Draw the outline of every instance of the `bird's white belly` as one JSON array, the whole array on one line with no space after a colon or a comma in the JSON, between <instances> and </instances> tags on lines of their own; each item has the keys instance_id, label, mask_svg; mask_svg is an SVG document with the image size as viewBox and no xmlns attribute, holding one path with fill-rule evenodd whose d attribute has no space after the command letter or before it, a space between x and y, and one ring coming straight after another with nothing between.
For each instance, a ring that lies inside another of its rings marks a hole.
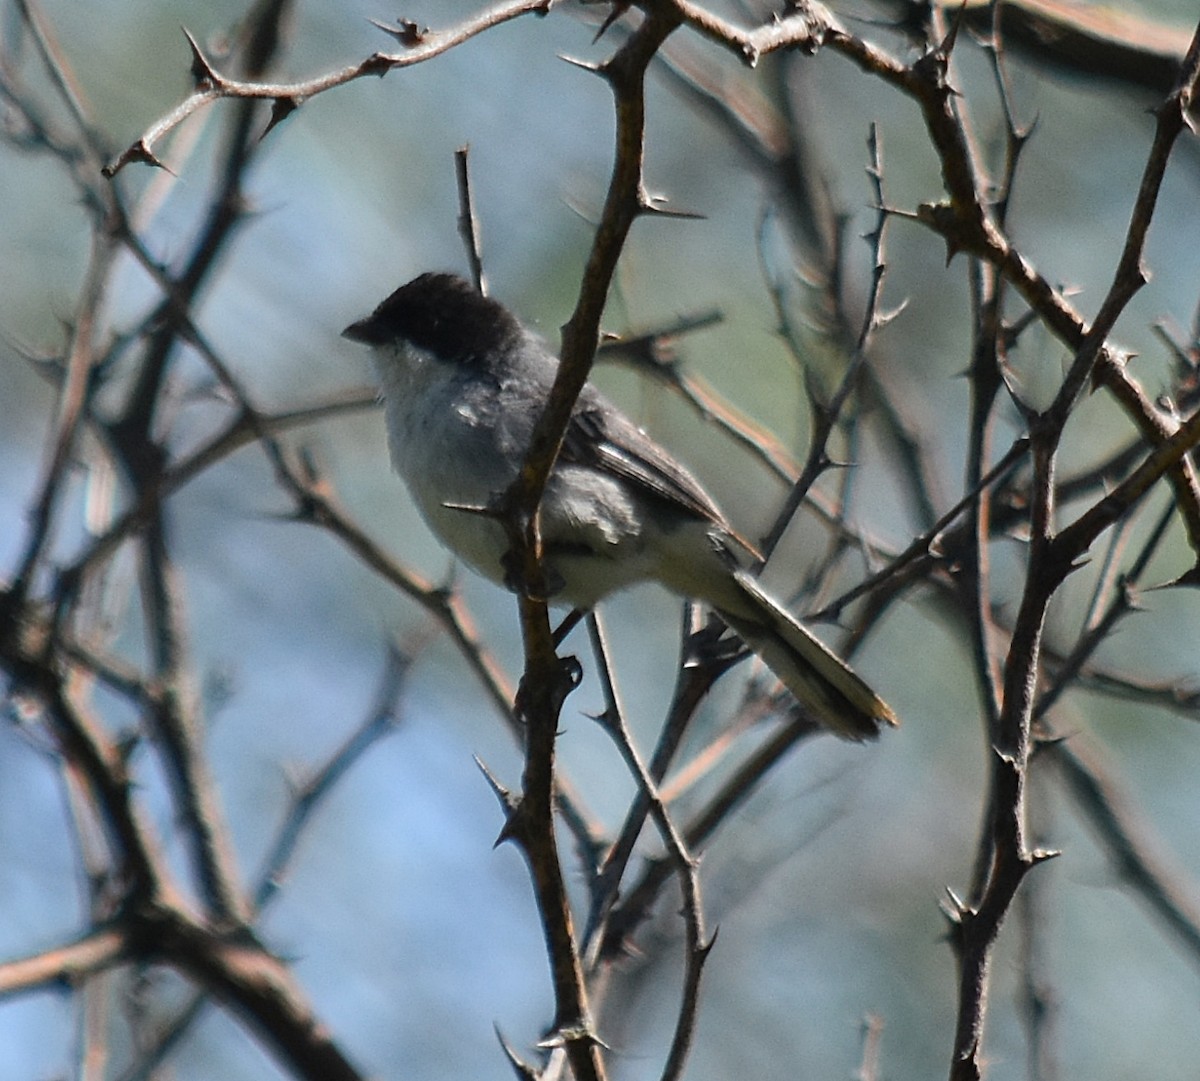
<instances>
[{"instance_id":1,"label":"bird's white belly","mask_svg":"<svg viewBox=\"0 0 1200 1081\"><path fill-rule=\"evenodd\" d=\"M392 457L425 521L441 542L469 565L492 580L502 581L504 574L501 559L509 546L501 523L485 513L491 502L507 488L514 476L497 453L492 437L478 428L468 411L452 408L444 412L433 411L403 417L392 429Z\"/></svg>"}]
</instances>

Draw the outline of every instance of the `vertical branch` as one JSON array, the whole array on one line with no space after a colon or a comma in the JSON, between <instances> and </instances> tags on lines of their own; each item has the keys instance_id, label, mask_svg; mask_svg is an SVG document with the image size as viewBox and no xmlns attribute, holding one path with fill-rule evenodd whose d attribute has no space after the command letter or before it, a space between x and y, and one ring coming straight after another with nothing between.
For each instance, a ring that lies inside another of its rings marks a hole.
<instances>
[{"instance_id":1,"label":"vertical branch","mask_svg":"<svg viewBox=\"0 0 1200 1081\"><path fill-rule=\"evenodd\" d=\"M992 535L992 487L979 484L992 458L997 403L1003 386L1008 336L1004 321L1005 282L994 266L982 259L970 258L968 273L972 312L968 438L964 484L967 490L979 492L967 509L968 542L963 549L963 565L956 582L961 593L970 631L974 666L983 718L984 735L989 746L995 743L1002 706L999 636L993 624L990 547ZM1005 120L1006 156L998 187L1000 193L993 211L1002 226L1013 188L1023 141L1015 122L996 29L988 47ZM985 880L992 854L987 844L978 846L971 901L975 902ZM978 163L983 154L976 141L964 137L964 145ZM955 113L965 125L965 105L956 102ZM985 822L983 836L990 836Z\"/></svg>"},{"instance_id":2,"label":"vertical branch","mask_svg":"<svg viewBox=\"0 0 1200 1081\"><path fill-rule=\"evenodd\" d=\"M589 374L599 338L599 325L612 276L633 221L651 208L643 183L645 124L644 76L650 61L676 25L674 20L648 16L620 50L598 70L610 84L616 103L616 148L608 194L584 273L578 304L563 331L562 360L545 408L534 431L522 469L503 501L516 579L524 584L519 603L526 669L518 695L518 712L527 727L522 799L508 823L507 834L519 843L529 863L550 960L555 996L554 1033L563 1043L578 1081L604 1078L605 1069L590 1015L584 977L555 837L553 805L555 739L562 703L578 679L578 666L557 658L548 617L536 510L560 447L573 406Z\"/></svg>"},{"instance_id":3,"label":"vertical branch","mask_svg":"<svg viewBox=\"0 0 1200 1081\"><path fill-rule=\"evenodd\" d=\"M480 294L487 297L489 291L483 264L480 228L474 205L469 172L469 145L464 145L455 151L455 163L456 179L459 201L458 229L466 251L473 283Z\"/></svg>"},{"instance_id":4,"label":"vertical branch","mask_svg":"<svg viewBox=\"0 0 1200 1081\"><path fill-rule=\"evenodd\" d=\"M85 411L94 356L93 345L100 310L118 249L115 239L108 230L98 229L92 235L90 258L71 329L65 364L66 375L60 391L55 422L44 468L40 492L33 507L26 545L9 595L14 610L22 604L33 584L32 579L51 541L57 504L67 477L69 461Z\"/></svg>"},{"instance_id":5,"label":"vertical branch","mask_svg":"<svg viewBox=\"0 0 1200 1081\"><path fill-rule=\"evenodd\" d=\"M1060 1007L1059 997L1049 975L1049 954L1054 940L1053 899L1047 891L1051 880L1042 875L1034 875L1028 881L1017 895L1014 915L1018 922L1017 933L1019 937L1018 958L1020 982L1017 998L1019 1018L1025 1032L1028 1081L1056 1081L1059 1076L1056 1041ZM1041 796L1048 779L1042 771L1036 769L1032 778ZM1044 836L1045 829L1040 823L1037 832Z\"/></svg>"},{"instance_id":6,"label":"vertical branch","mask_svg":"<svg viewBox=\"0 0 1200 1081\"><path fill-rule=\"evenodd\" d=\"M202 719L192 684L193 664L186 636L186 618L171 556L171 520L161 499L154 502L142 537L141 552L143 608L155 673L163 688L148 716L173 789L203 896L218 920L241 923L249 916L249 906L240 892L232 845L203 751ZM245 177L258 143L253 128L262 106L256 99L239 100L231 120L204 226L182 273L166 287L129 396L109 431L134 492L159 492L168 454L153 429L164 404L167 374L181 342L194 334L190 309L249 208L244 193ZM248 17L238 61L249 76L259 76L271 66L292 0L258 0Z\"/></svg>"},{"instance_id":7,"label":"vertical branch","mask_svg":"<svg viewBox=\"0 0 1200 1081\"><path fill-rule=\"evenodd\" d=\"M1002 706L991 750L987 817L979 839L978 880L971 905L958 902L949 914L953 926L952 939L959 959L959 1002L950 1075L951 1081L978 1081L982 1076L983 1037L992 950L1001 924L1026 873L1049 854L1030 851L1025 840L1025 788L1030 746L1030 730L1045 616L1049 601L1070 568L1055 561L1051 533L1054 504L1054 433L1042 428L1031 439L1034 464L1033 518L1026 586L1006 658Z\"/></svg>"},{"instance_id":8,"label":"vertical branch","mask_svg":"<svg viewBox=\"0 0 1200 1081\"><path fill-rule=\"evenodd\" d=\"M1200 76L1200 28L1197 24L1175 86L1156 112L1156 128L1128 225L1125 239L1113 280L1096 316L1079 343L1072 365L1049 412L1063 424L1074 401L1082 391L1097 362L1105 352L1106 339L1130 301L1149 279L1149 272L1144 262L1144 247L1174 144L1181 133L1194 124L1192 109Z\"/></svg>"},{"instance_id":9,"label":"vertical branch","mask_svg":"<svg viewBox=\"0 0 1200 1081\"><path fill-rule=\"evenodd\" d=\"M143 535L143 595L154 668L161 689L148 711L150 725L170 776L186 841L190 847L201 892L217 920L241 924L249 915L249 908L240 890L234 854L204 750L196 692L194 657L189 646L177 573L170 555L166 522L159 514Z\"/></svg>"},{"instance_id":10,"label":"vertical branch","mask_svg":"<svg viewBox=\"0 0 1200 1081\"><path fill-rule=\"evenodd\" d=\"M872 247L872 278L864 314L847 366L835 391L828 401L824 401L810 380L810 393L814 415L814 428L806 461L786 500L761 546L764 564L775 550L812 485L832 463L828 450L828 442L840 420L843 408L857 385L876 331L888 321L880 308L886 271L884 252L885 229L888 215L883 187L882 141L876 126L872 125L868 137L868 146L871 157L867 170L876 199L877 213L875 227L866 238Z\"/></svg>"}]
</instances>

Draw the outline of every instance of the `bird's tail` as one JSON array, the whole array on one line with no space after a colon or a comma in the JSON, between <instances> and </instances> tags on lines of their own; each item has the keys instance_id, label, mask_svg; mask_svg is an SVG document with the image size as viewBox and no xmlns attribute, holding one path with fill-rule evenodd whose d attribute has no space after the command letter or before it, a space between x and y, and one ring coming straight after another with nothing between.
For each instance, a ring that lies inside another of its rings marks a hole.
<instances>
[{"instance_id":1,"label":"bird's tail","mask_svg":"<svg viewBox=\"0 0 1200 1081\"><path fill-rule=\"evenodd\" d=\"M767 665L817 721L844 739L860 741L876 738L884 726L898 724L894 713L854 671L780 605L762 590L755 579L743 570L734 574L744 605L738 604L738 611L719 610L722 619Z\"/></svg>"}]
</instances>

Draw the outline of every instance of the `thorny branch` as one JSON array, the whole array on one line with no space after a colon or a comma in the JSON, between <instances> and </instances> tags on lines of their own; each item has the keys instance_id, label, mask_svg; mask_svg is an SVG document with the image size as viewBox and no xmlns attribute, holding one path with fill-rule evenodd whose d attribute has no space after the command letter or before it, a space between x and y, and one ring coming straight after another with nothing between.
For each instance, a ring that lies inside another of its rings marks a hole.
<instances>
[{"instance_id":1,"label":"thorny branch","mask_svg":"<svg viewBox=\"0 0 1200 1081\"><path fill-rule=\"evenodd\" d=\"M706 934L697 861L689 852L686 843L672 819L669 809L633 742L616 689L608 659L604 633L598 617L593 614L589 616L589 630L596 656L606 704L604 713L597 721L616 742L625 761L637 781L639 790L648 804L680 883L686 932L685 971L676 1026L669 1053L661 1076L663 1081L675 1081L681 1076L693 1041L699 1008L699 991L704 965L716 938Z\"/></svg>"},{"instance_id":2,"label":"thorny branch","mask_svg":"<svg viewBox=\"0 0 1200 1081\"><path fill-rule=\"evenodd\" d=\"M527 14L547 14L554 0L509 0L486 9L453 29L437 32L407 24L392 28L379 24L380 28L408 46L404 53L374 53L361 62L316 78L293 83L274 84L243 81L225 76L216 70L194 38L186 34L192 53L192 73L196 88L192 94L143 133L138 139L104 167L104 175L111 178L129 164L135 162L163 166L155 150L161 140L194 113L224 98L258 99L272 102L271 128L313 97L366 76L382 76L391 71L428 61L496 26Z\"/></svg>"},{"instance_id":3,"label":"thorny branch","mask_svg":"<svg viewBox=\"0 0 1200 1081\"><path fill-rule=\"evenodd\" d=\"M574 682L569 666L557 657L548 617L537 508L566 431L571 411L589 375L599 341L599 327L612 277L627 235L637 217L654 209L646 193L643 175L645 128L644 76L659 47L675 27L675 21L650 17L597 72L610 84L616 103L615 156L608 194L590 251L576 308L563 330L561 364L516 480L504 499L511 556L523 589L519 601L526 664L517 706L526 727L526 750L521 799L506 831L521 845L531 868L552 971L556 1003L553 1033L564 1041L573 1072L580 1081L605 1077L605 1068L588 1001L587 989L555 836L552 796L554 781L554 747L562 705Z\"/></svg>"}]
</instances>

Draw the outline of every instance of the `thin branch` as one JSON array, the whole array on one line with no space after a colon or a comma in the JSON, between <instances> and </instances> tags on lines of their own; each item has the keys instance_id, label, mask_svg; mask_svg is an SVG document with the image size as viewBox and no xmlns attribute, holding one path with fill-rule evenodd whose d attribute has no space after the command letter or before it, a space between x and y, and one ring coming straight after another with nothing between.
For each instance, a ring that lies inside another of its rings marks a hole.
<instances>
[{"instance_id":1,"label":"thin branch","mask_svg":"<svg viewBox=\"0 0 1200 1081\"><path fill-rule=\"evenodd\" d=\"M204 750L202 721L194 685L195 663L188 644L179 578L170 554L165 521L161 515L142 535L143 605L154 666L156 692L145 715L173 789L179 819L203 897L218 923L243 924L249 914L237 874L233 845Z\"/></svg>"},{"instance_id":2,"label":"thin branch","mask_svg":"<svg viewBox=\"0 0 1200 1081\"><path fill-rule=\"evenodd\" d=\"M939 46L909 66L830 23L824 35L824 44L914 99L921 106L929 136L938 153L949 203L921 206L916 217L944 238L950 255L964 250L991 262L1042 319L1047 327L1070 347L1077 358L1053 417L1061 421L1064 407L1073 400L1088 372L1114 395L1147 440L1156 446L1170 439L1178 427L1172 417L1156 405L1126 370L1122 353L1107 344L1104 336L1136 286L1138 267L1119 277L1104 309L1103 334L1093 330L1062 293L1039 274L1004 235L990 215L963 132L957 120L954 94L946 78L947 55ZM1140 195L1150 205L1156 195L1167 155L1184 123L1200 57L1195 38L1175 91L1162 110ZM1170 475L1193 548L1200 554L1200 480L1187 457L1178 462ZM1131 225L1126 252L1139 252L1148 208L1138 202ZM1137 262L1126 255L1125 264Z\"/></svg>"},{"instance_id":3,"label":"thin branch","mask_svg":"<svg viewBox=\"0 0 1200 1081\"><path fill-rule=\"evenodd\" d=\"M1065 423L1068 411L1090 376L1100 352L1107 352L1110 366L1115 360L1112 350L1105 350L1105 342L1129 302L1148 280L1148 271L1144 264L1145 243L1172 150L1179 135L1191 125L1190 114L1200 75L1200 28L1198 24L1180 70L1176 85L1157 111L1155 133L1134 204L1124 243L1111 285L1094 319L1076 348L1075 358L1059 392L1047 413L1061 423ZM1199 548L1200 538L1194 538Z\"/></svg>"},{"instance_id":4,"label":"thin branch","mask_svg":"<svg viewBox=\"0 0 1200 1081\"><path fill-rule=\"evenodd\" d=\"M222 75L208 62L190 35L188 40L193 52L193 71L198 78L195 91L142 133L140 137L104 167L104 175L111 178L132 162L161 165L156 150L158 143L192 114L222 99L231 98L271 100L277 113L289 113L319 94L367 76L382 76L393 70L418 64L431 59L494 27L526 14L547 15L554 0L507 0L484 10L453 28L443 31L424 30L417 33L408 51L402 54L374 53L361 62L311 79L290 83L266 83L241 81Z\"/></svg>"},{"instance_id":5,"label":"thin branch","mask_svg":"<svg viewBox=\"0 0 1200 1081\"><path fill-rule=\"evenodd\" d=\"M117 927L99 927L71 943L40 952L27 958L0 963L0 1001L7 996L44 988L76 986L86 979L119 963L129 955L127 936Z\"/></svg>"},{"instance_id":6,"label":"thin branch","mask_svg":"<svg viewBox=\"0 0 1200 1081\"><path fill-rule=\"evenodd\" d=\"M395 729L399 722L398 700L416 655L391 643L375 699L364 720L333 753L293 794L293 801L265 858L253 891L253 914L260 915L275 900L306 828L336 785L370 748ZM202 992L195 995L168 1022L157 1025L152 1046L140 1049L137 1063L120 1075L119 1081L148 1081L211 1003L211 996Z\"/></svg>"},{"instance_id":7,"label":"thin branch","mask_svg":"<svg viewBox=\"0 0 1200 1081\"><path fill-rule=\"evenodd\" d=\"M1040 746L1038 752L1051 762L1089 827L1096 833L1121 881L1140 899L1184 948L1192 962L1200 967L1200 892L1181 867L1172 866L1165 856L1158 854L1158 845L1090 741L1078 734L1067 740L1052 739Z\"/></svg>"},{"instance_id":8,"label":"thin branch","mask_svg":"<svg viewBox=\"0 0 1200 1081\"><path fill-rule=\"evenodd\" d=\"M797 711L796 715L782 726L760 747L733 771L707 803L689 822L684 832L684 840L688 851L699 852L731 816L758 788L783 758L800 743L817 734L820 729L813 721ZM600 952L603 957L612 959L621 955L637 926L646 919L673 867L669 861L649 861L641 874L622 894L620 905L614 908L607 923Z\"/></svg>"},{"instance_id":9,"label":"thin branch","mask_svg":"<svg viewBox=\"0 0 1200 1081\"><path fill-rule=\"evenodd\" d=\"M1168 505L1153 528L1139 555L1129 570L1111 582L1111 599L1104 611L1087 620L1081 634L1068 655L1056 664L1053 681L1039 699L1035 716L1039 718L1046 716L1067 689L1078 684L1086 665L1100 646L1113 632L1119 620L1136 609L1135 592L1139 581L1151 557L1159 548L1175 515L1174 505ZM1113 548L1118 547L1116 537Z\"/></svg>"},{"instance_id":10,"label":"thin branch","mask_svg":"<svg viewBox=\"0 0 1200 1081\"><path fill-rule=\"evenodd\" d=\"M254 906L257 911L265 908L277 894L304 831L314 815L342 778L376 743L396 729L400 722L398 702L415 658L414 651L401 649L394 643L388 647L385 667L373 703L362 722L317 770L293 792L291 810L285 815L282 825L263 862L254 892Z\"/></svg>"},{"instance_id":11,"label":"thin branch","mask_svg":"<svg viewBox=\"0 0 1200 1081\"><path fill-rule=\"evenodd\" d=\"M555 1000L554 1034L563 1042L577 1081L604 1078L605 1070L589 1011L586 987L555 838L553 806L555 741L561 704L574 685L575 672L557 657L548 617L537 509L563 439L572 410L589 374L599 339L599 324L616 264L635 218L652 210L643 181L645 122L644 77L648 66L677 23L649 16L599 71L614 92L617 119L614 164L606 201L588 258L576 308L563 330L561 361L543 411L532 434L520 472L502 499L502 520L508 536L515 577L524 587L518 599L526 661L517 708L527 727L521 800L507 833L519 843L530 866L552 971Z\"/></svg>"},{"instance_id":12,"label":"thin branch","mask_svg":"<svg viewBox=\"0 0 1200 1081\"><path fill-rule=\"evenodd\" d=\"M791 485L799 468L789 451L775 435L727 401L703 377L687 372L674 353L673 344L677 336L711 326L724 318L719 311L714 310L684 317L665 327L635 332L628 336L604 337L597 351L597 362L612 360L626 364L639 373L662 384L682 399L702 421L714 425L736 443L753 455L776 476Z\"/></svg>"},{"instance_id":13,"label":"thin branch","mask_svg":"<svg viewBox=\"0 0 1200 1081\"><path fill-rule=\"evenodd\" d=\"M1006 453L980 480L976 487L969 491L933 524L931 528L917 537L900 553L890 560L886 566L845 592L822 609L808 616L813 621L836 621L845 607L858 598L871 593L886 585L890 580L904 576L914 580L924 580L926 568L918 565L938 562L943 557L940 548L950 525L977 503L978 497L984 489L1002 481L1029 452L1029 441L1025 438L1017 439Z\"/></svg>"},{"instance_id":14,"label":"thin branch","mask_svg":"<svg viewBox=\"0 0 1200 1081\"><path fill-rule=\"evenodd\" d=\"M66 357L66 375L59 398L56 418L39 493L33 508L25 549L12 585L13 602L19 605L32 585L33 575L51 539L57 504L68 475L67 465L74 448L79 427L84 417L93 357L93 339L109 276L119 249L113 237L101 231L93 234L91 254L72 326Z\"/></svg>"},{"instance_id":15,"label":"thin branch","mask_svg":"<svg viewBox=\"0 0 1200 1081\"><path fill-rule=\"evenodd\" d=\"M888 218L883 188L882 146L877 127L872 125L868 139L871 161L867 171L876 195L877 217L875 227L868 236L873 256L871 285L857 340L836 389L826 402L821 399L821 393L810 383L810 397L814 420L808 456L772 526L762 541L761 548L764 563L770 558L812 485L831 463L827 444L839 420L843 408L857 384L875 333L887 320L881 309L882 292L886 271L884 252L885 229Z\"/></svg>"},{"instance_id":16,"label":"thin branch","mask_svg":"<svg viewBox=\"0 0 1200 1081\"><path fill-rule=\"evenodd\" d=\"M605 637L599 618L593 613L588 616L588 629L598 663L598 670L606 703L605 713L596 719L617 745L649 807L679 879L683 902L682 913L686 930L686 946L683 984L673 1039L661 1076L662 1081L677 1081L681 1076L692 1044L699 1007L699 991L704 966L714 941L706 935L697 863L690 854L651 776L633 743L611 674Z\"/></svg>"},{"instance_id":17,"label":"thin branch","mask_svg":"<svg viewBox=\"0 0 1200 1081\"><path fill-rule=\"evenodd\" d=\"M1062 558L1076 558L1082 555L1102 532L1129 512L1156 483L1186 459L1200 442L1200 409L1169 437L1157 445L1142 464L1135 469L1125 480L1071 524L1059 532L1054 542Z\"/></svg>"},{"instance_id":18,"label":"thin branch","mask_svg":"<svg viewBox=\"0 0 1200 1081\"><path fill-rule=\"evenodd\" d=\"M473 281L478 292L486 297L489 291L483 264L480 227L475 209L469 174L469 146L464 146L455 151L456 179L459 201L458 229L466 251Z\"/></svg>"},{"instance_id":19,"label":"thin branch","mask_svg":"<svg viewBox=\"0 0 1200 1081\"><path fill-rule=\"evenodd\" d=\"M712 656L723 628L718 622L711 622L702 631L696 624L698 614L694 606L685 604L681 655L673 696L649 766L649 775L656 786L661 785L695 716L696 711L717 677L727 668L731 660ZM610 845L597 875L591 884L591 904L584 935L585 953L589 970L599 964L606 934L606 921L619 894L621 883L652 804L645 791L639 790L629 807L616 840ZM727 732L738 726L730 724Z\"/></svg>"},{"instance_id":20,"label":"thin branch","mask_svg":"<svg viewBox=\"0 0 1200 1081\"><path fill-rule=\"evenodd\" d=\"M60 45L53 35L51 27L39 5L32 0L16 0L17 10L30 30L39 55L60 98L66 106L79 140L92 164L99 164L102 155L96 130L89 118L82 89L70 66Z\"/></svg>"}]
</instances>

